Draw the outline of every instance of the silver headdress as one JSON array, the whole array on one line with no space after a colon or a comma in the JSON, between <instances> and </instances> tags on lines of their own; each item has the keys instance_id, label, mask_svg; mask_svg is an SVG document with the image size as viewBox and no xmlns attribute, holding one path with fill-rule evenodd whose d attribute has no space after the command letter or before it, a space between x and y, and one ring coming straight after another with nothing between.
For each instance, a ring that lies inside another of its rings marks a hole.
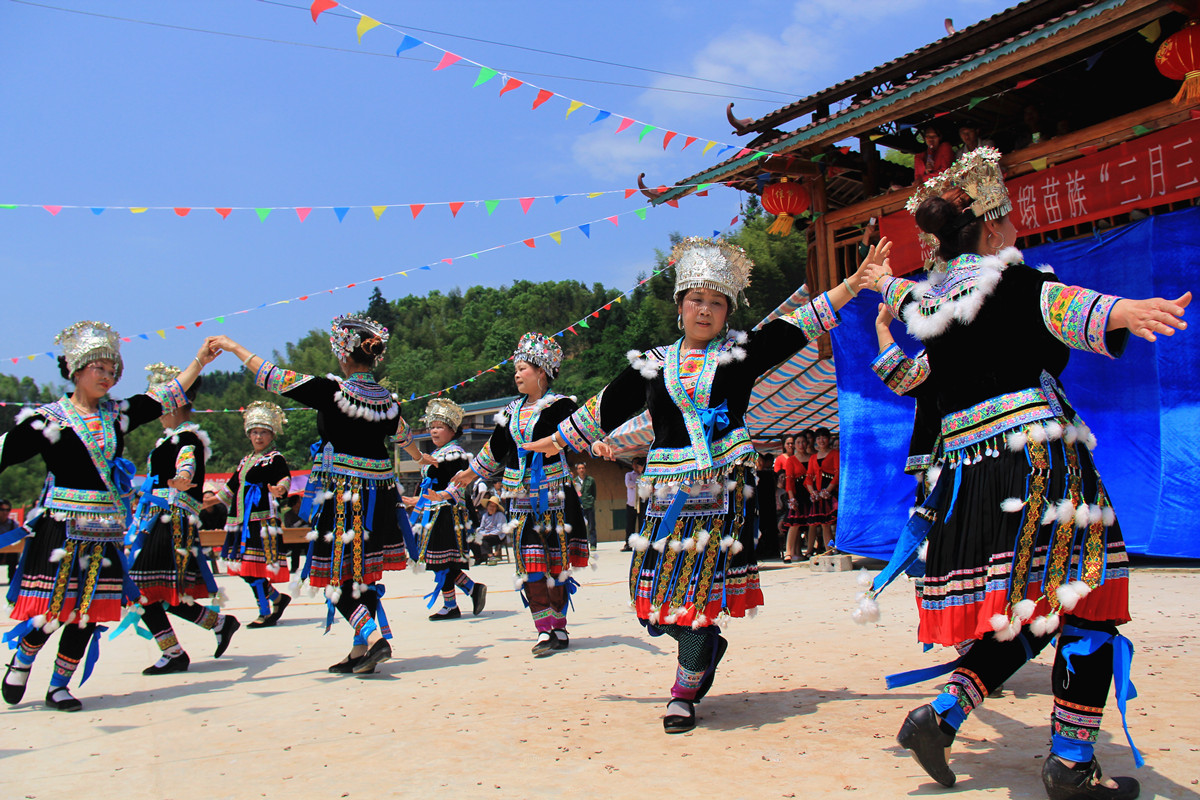
<instances>
[{"instance_id":1,"label":"silver headdress","mask_svg":"<svg viewBox=\"0 0 1200 800\"><path fill-rule=\"evenodd\" d=\"M103 359L112 360L116 366L116 380L119 380L123 372L123 363L120 353L120 335L106 323L94 321L80 321L66 328L55 337L55 343L61 346L66 360L68 373L73 376L77 371L91 363Z\"/></svg>"},{"instance_id":2,"label":"silver headdress","mask_svg":"<svg viewBox=\"0 0 1200 800\"><path fill-rule=\"evenodd\" d=\"M536 332L529 332L522 336L512 356L512 361L523 361L541 367L551 379L555 377L560 366L563 354L561 347L551 338Z\"/></svg>"},{"instance_id":3,"label":"silver headdress","mask_svg":"<svg viewBox=\"0 0 1200 800\"><path fill-rule=\"evenodd\" d=\"M287 422L284 412L277 404L266 401L255 401L246 406L243 412L244 424L244 429L247 433L256 428L263 428L271 430L275 436L279 436Z\"/></svg>"},{"instance_id":4,"label":"silver headdress","mask_svg":"<svg viewBox=\"0 0 1200 800\"><path fill-rule=\"evenodd\" d=\"M176 379L183 372L179 368L162 362L158 362L144 367L149 374L148 379L148 388L151 389L167 384Z\"/></svg>"},{"instance_id":5,"label":"silver headdress","mask_svg":"<svg viewBox=\"0 0 1200 800\"><path fill-rule=\"evenodd\" d=\"M968 195L973 202L968 208L977 218L992 221L1011 213L1012 207L999 164L1002 154L995 147L982 146L961 155L949 168L927 180L915 190L904 207L914 216L921 204L930 198L943 196L954 189L960 189ZM946 263L936 255L940 242L936 235L922 231L918 235L926 251L933 254L925 262L925 269L935 271L945 271Z\"/></svg>"},{"instance_id":6,"label":"silver headdress","mask_svg":"<svg viewBox=\"0 0 1200 800\"><path fill-rule=\"evenodd\" d=\"M346 360L363 341L374 338L381 339L385 349L390 336L387 328L373 319L359 313L353 313L335 317L331 323L330 343L333 354L340 361ZM377 365L384 355L383 349L374 358L372 366Z\"/></svg>"},{"instance_id":7,"label":"silver headdress","mask_svg":"<svg viewBox=\"0 0 1200 800\"><path fill-rule=\"evenodd\" d=\"M434 398L428 403L422 421L427 427L435 421L444 423L453 431L457 431L462 422L464 415L464 411L462 407L451 400L442 398Z\"/></svg>"},{"instance_id":8,"label":"silver headdress","mask_svg":"<svg viewBox=\"0 0 1200 800\"><path fill-rule=\"evenodd\" d=\"M677 300L681 293L693 288L708 288L725 294L731 301L731 311L737 307L737 298L750 283L750 274L754 265L742 248L723 240L706 237L686 237L672 249L672 261L675 267L676 281L674 295Z\"/></svg>"}]
</instances>

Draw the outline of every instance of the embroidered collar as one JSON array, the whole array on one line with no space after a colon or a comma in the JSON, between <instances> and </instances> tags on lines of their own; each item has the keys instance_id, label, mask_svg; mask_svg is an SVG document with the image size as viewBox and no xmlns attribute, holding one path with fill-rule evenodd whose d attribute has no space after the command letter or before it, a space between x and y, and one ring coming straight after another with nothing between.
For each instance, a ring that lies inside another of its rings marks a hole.
<instances>
[{"instance_id":1,"label":"embroidered collar","mask_svg":"<svg viewBox=\"0 0 1200 800\"><path fill-rule=\"evenodd\" d=\"M532 441L533 431L540 417L540 412L564 396L551 392L549 392L533 404L531 412L522 425L520 411L528 404L528 397L524 397L514 401L506 410L508 418L507 423L509 432L516 444L520 447Z\"/></svg>"},{"instance_id":2,"label":"embroidered collar","mask_svg":"<svg viewBox=\"0 0 1200 800\"><path fill-rule=\"evenodd\" d=\"M373 420L392 419L399 415L399 407L393 395L375 380L374 376L366 372L355 372L347 378L328 376L339 383L339 389L334 396L335 401L342 412L352 417L361 417Z\"/></svg>"},{"instance_id":3,"label":"embroidered collar","mask_svg":"<svg viewBox=\"0 0 1200 800\"><path fill-rule=\"evenodd\" d=\"M706 469L712 466L712 455L708 447L699 409L709 407L712 385L720 358L719 354L725 341L711 340L705 350L703 362L695 383L694 398L689 394L680 374L684 340L680 339L668 350L663 372L663 378L668 393L681 412L695 452L697 468Z\"/></svg>"},{"instance_id":4,"label":"embroidered collar","mask_svg":"<svg viewBox=\"0 0 1200 800\"><path fill-rule=\"evenodd\" d=\"M58 401L57 405L67 425L72 428L90 456L94 466L115 500L120 495L113 480L109 463L116 455L117 443L114 418L117 407L114 402L100 402L97 412L104 435L102 442L90 431L84 418L68 397L65 396Z\"/></svg>"},{"instance_id":5,"label":"embroidered collar","mask_svg":"<svg viewBox=\"0 0 1200 800\"><path fill-rule=\"evenodd\" d=\"M916 338L923 341L942 335L955 321L968 325L974 320L987 297L994 291L1007 267L1022 262L1021 252L1009 246L995 256L981 256L977 254L964 254L949 262L947 272L938 274L913 286L913 293L916 303L905 310L904 319L910 333Z\"/></svg>"}]
</instances>

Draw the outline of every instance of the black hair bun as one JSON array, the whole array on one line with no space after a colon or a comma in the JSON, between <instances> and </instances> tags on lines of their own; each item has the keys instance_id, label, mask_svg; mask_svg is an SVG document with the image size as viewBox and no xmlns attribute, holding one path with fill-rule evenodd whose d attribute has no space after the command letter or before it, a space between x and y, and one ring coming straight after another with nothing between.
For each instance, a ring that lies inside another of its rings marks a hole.
<instances>
[{"instance_id":1,"label":"black hair bun","mask_svg":"<svg viewBox=\"0 0 1200 800\"><path fill-rule=\"evenodd\" d=\"M63 355L59 355L57 359L60 375L67 380L71 380L71 375L66 357Z\"/></svg>"},{"instance_id":2,"label":"black hair bun","mask_svg":"<svg viewBox=\"0 0 1200 800\"><path fill-rule=\"evenodd\" d=\"M936 236L950 225L956 222L962 213L955 204L941 197L931 197L923 202L918 208L914 216L917 226L925 232Z\"/></svg>"},{"instance_id":3,"label":"black hair bun","mask_svg":"<svg viewBox=\"0 0 1200 800\"><path fill-rule=\"evenodd\" d=\"M202 376L198 375L197 376L192 384L185 392L185 394L189 401L194 401L200 390L203 382Z\"/></svg>"}]
</instances>

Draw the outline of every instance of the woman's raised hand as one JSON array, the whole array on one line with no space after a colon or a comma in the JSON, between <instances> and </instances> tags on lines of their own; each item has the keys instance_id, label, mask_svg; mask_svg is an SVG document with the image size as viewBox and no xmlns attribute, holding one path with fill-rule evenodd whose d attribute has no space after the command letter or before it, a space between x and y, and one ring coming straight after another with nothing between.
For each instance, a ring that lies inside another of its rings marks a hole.
<instances>
[{"instance_id":1,"label":"woman's raised hand","mask_svg":"<svg viewBox=\"0 0 1200 800\"><path fill-rule=\"evenodd\" d=\"M1158 335L1172 336L1176 330L1185 330L1188 324L1181 319L1192 298L1190 291L1173 301L1162 298L1152 298L1140 300L1121 299L1114 305L1107 329L1127 328L1134 335L1152 342L1156 341Z\"/></svg>"},{"instance_id":2,"label":"woman's raised hand","mask_svg":"<svg viewBox=\"0 0 1200 800\"><path fill-rule=\"evenodd\" d=\"M869 249L868 253L853 276L848 279L850 283L855 285L856 292L864 287L878 292L880 282L885 277L891 276L890 255L893 244L886 236L881 236L880 241Z\"/></svg>"}]
</instances>

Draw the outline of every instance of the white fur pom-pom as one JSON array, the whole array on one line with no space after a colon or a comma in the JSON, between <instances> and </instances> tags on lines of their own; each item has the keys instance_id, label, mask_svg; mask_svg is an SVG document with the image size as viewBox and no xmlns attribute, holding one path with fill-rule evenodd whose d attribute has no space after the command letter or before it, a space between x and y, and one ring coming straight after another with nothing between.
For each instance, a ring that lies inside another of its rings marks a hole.
<instances>
[{"instance_id":1,"label":"white fur pom-pom","mask_svg":"<svg viewBox=\"0 0 1200 800\"><path fill-rule=\"evenodd\" d=\"M1019 452L1025 449L1028 441L1028 438L1024 431L1019 430L1009 433L1006 438L1007 448L1013 452Z\"/></svg>"},{"instance_id":2,"label":"white fur pom-pom","mask_svg":"<svg viewBox=\"0 0 1200 800\"><path fill-rule=\"evenodd\" d=\"M219 588L214 598L214 602L219 608L224 606L228 601L228 597L224 588Z\"/></svg>"},{"instance_id":3,"label":"white fur pom-pom","mask_svg":"<svg viewBox=\"0 0 1200 800\"><path fill-rule=\"evenodd\" d=\"M1056 517L1059 524L1066 524L1071 521L1075 513L1075 507L1073 501L1069 498L1065 498L1059 501L1056 511Z\"/></svg>"},{"instance_id":4,"label":"white fur pom-pom","mask_svg":"<svg viewBox=\"0 0 1200 800\"><path fill-rule=\"evenodd\" d=\"M637 488L637 493L641 499L648 499L654 490L654 488L649 484L639 481Z\"/></svg>"},{"instance_id":5,"label":"white fur pom-pom","mask_svg":"<svg viewBox=\"0 0 1200 800\"><path fill-rule=\"evenodd\" d=\"M711 532L702 530L695 536L696 540L696 547L698 551L705 551L711 539Z\"/></svg>"},{"instance_id":6,"label":"white fur pom-pom","mask_svg":"<svg viewBox=\"0 0 1200 800\"><path fill-rule=\"evenodd\" d=\"M733 545L734 541L733 536L727 535L721 538L720 547L723 550L727 550Z\"/></svg>"},{"instance_id":7,"label":"white fur pom-pom","mask_svg":"<svg viewBox=\"0 0 1200 800\"><path fill-rule=\"evenodd\" d=\"M683 540L681 544L682 548L686 552L694 552L696 548L696 541L694 537L688 537L687 539Z\"/></svg>"},{"instance_id":8,"label":"white fur pom-pom","mask_svg":"<svg viewBox=\"0 0 1200 800\"><path fill-rule=\"evenodd\" d=\"M659 539L650 545L653 549L662 554L665 550L667 539Z\"/></svg>"},{"instance_id":9,"label":"white fur pom-pom","mask_svg":"<svg viewBox=\"0 0 1200 800\"><path fill-rule=\"evenodd\" d=\"M1017 617L1023 621L1027 621L1032 617L1036 607L1036 602L1031 599L1023 599L1016 604L1013 609Z\"/></svg>"},{"instance_id":10,"label":"white fur pom-pom","mask_svg":"<svg viewBox=\"0 0 1200 800\"><path fill-rule=\"evenodd\" d=\"M936 485L940 476L942 469L941 465L936 465L927 470L927 484L931 487Z\"/></svg>"},{"instance_id":11,"label":"white fur pom-pom","mask_svg":"<svg viewBox=\"0 0 1200 800\"><path fill-rule=\"evenodd\" d=\"M1075 425L1069 424L1064 427L1063 438L1064 442L1069 445L1074 445L1078 439L1079 433L1078 429Z\"/></svg>"},{"instance_id":12,"label":"white fur pom-pom","mask_svg":"<svg viewBox=\"0 0 1200 800\"><path fill-rule=\"evenodd\" d=\"M62 548L54 548L51 553L49 559L50 563L59 563L66 555L66 550Z\"/></svg>"},{"instance_id":13,"label":"white fur pom-pom","mask_svg":"<svg viewBox=\"0 0 1200 800\"><path fill-rule=\"evenodd\" d=\"M730 551L731 555L735 555L739 553L745 548L741 541L736 539L732 541L730 547Z\"/></svg>"},{"instance_id":14,"label":"white fur pom-pom","mask_svg":"<svg viewBox=\"0 0 1200 800\"><path fill-rule=\"evenodd\" d=\"M1003 512L1010 513L1016 513L1021 511L1025 505L1025 501L1016 497L1009 497L1001 502L1001 508Z\"/></svg>"},{"instance_id":15,"label":"white fur pom-pom","mask_svg":"<svg viewBox=\"0 0 1200 800\"><path fill-rule=\"evenodd\" d=\"M1077 594L1081 599L1089 595L1092 589L1088 584L1081 580L1071 581L1068 585L1077 593Z\"/></svg>"},{"instance_id":16,"label":"white fur pom-pom","mask_svg":"<svg viewBox=\"0 0 1200 800\"><path fill-rule=\"evenodd\" d=\"M1110 506L1104 506L1102 512L1102 517L1103 523L1106 527L1110 527L1115 524L1116 520L1114 507Z\"/></svg>"},{"instance_id":17,"label":"white fur pom-pom","mask_svg":"<svg viewBox=\"0 0 1200 800\"><path fill-rule=\"evenodd\" d=\"M1019 633L1021 626L1018 622L1006 625L1004 629L996 631L995 636L996 640L1004 642L1014 640Z\"/></svg>"},{"instance_id":18,"label":"white fur pom-pom","mask_svg":"<svg viewBox=\"0 0 1200 800\"><path fill-rule=\"evenodd\" d=\"M171 516L169 513L165 513L159 516L159 521L162 523L171 523Z\"/></svg>"},{"instance_id":19,"label":"white fur pom-pom","mask_svg":"<svg viewBox=\"0 0 1200 800\"><path fill-rule=\"evenodd\" d=\"M731 363L733 360L733 355L728 351L723 351L719 353L717 358L718 364L725 365Z\"/></svg>"},{"instance_id":20,"label":"white fur pom-pom","mask_svg":"<svg viewBox=\"0 0 1200 800\"><path fill-rule=\"evenodd\" d=\"M45 614L39 614L32 618L32 623L34 627L39 628L43 628L46 624L47 619Z\"/></svg>"},{"instance_id":21,"label":"white fur pom-pom","mask_svg":"<svg viewBox=\"0 0 1200 800\"><path fill-rule=\"evenodd\" d=\"M924 540L920 545L917 552L917 557L919 561L924 562L927 560L927 556L929 544L928 540Z\"/></svg>"},{"instance_id":22,"label":"white fur pom-pom","mask_svg":"<svg viewBox=\"0 0 1200 800\"><path fill-rule=\"evenodd\" d=\"M752 486L744 486L744 495L746 499L750 499L754 496L755 488Z\"/></svg>"},{"instance_id":23,"label":"white fur pom-pom","mask_svg":"<svg viewBox=\"0 0 1200 800\"><path fill-rule=\"evenodd\" d=\"M739 346L734 346L730 352L733 358L738 361L743 361L747 354L745 349Z\"/></svg>"},{"instance_id":24,"label":"white fur pom-pom","mask_svg":"<svg viewBox=\"0 0 1200 800\"><path fill-rule=\"evenodd\" d=\"M1095 524L1101 522L1103 511L1102 507L1096 504L1094 504L1089 507L1089 518L1088 520L1089 524Z\"/></svg>"},{"instance_id":25,"label":"white fur pom-pom","mask_svg":"<svg viewBox=\"0 0 1200 800\"><path fill-rule=\"evenodd\" d=\"M309 584L307 591L308 596L311 598L315 598L320 591L319 587L314 586Z\"/></svg>"},{"instance_id":26,"label":"white fur pom-pom","mask_svg":"<svg viewBox=\"0 0 1200 800\"><path fill-rule=\"evenodd\" d=\"M1035 443L1043 443L1047 440L1048 434L1045 427L1038 423L1032 423L1027 427L1026 432L1029 440Z\"/></svg>"},{"instance_id":27,"label":"white fur pom-pom","mask_svg":"<svg viewBox=\"0 0 1200 800\"><path fill-rule=\"evenodd\" d=\"M748 334L744 331L736 330L729 333L737 344L745 344L748 340Z\"/></svg>"},{"instance_id":28,"label":"white fur pom-pom","mask_svg":"<svg viewBox=\"0 0 1200 800\"><path fill-rule=\"evenodd\" d=\"M992 616L989 621L993 631L998 633L1006 629L1009 625L1009 619L1006 615L997 613Z\"/></svg>"},{"instance_id":29,"label":"white fur pom-pom","mask_svg":"<svg viewBox=\"0 0 1200 800\"><path fill-rule=\"evenodd\" d=\"M334 496L334 492L331 490L325 490L322 495L324 500L331 500Z\"/></svg>"},{"instance_id":30,"label":"white fur pom-pom","mask_svg":"<svg viewBox=\"0 0 1200 800\"><path fill-rule=\"evenodd\" d=\"M1048 525L1056 520L1057 506L1052 503L1048 503L1046 506L1041 519L1041 525Z\"/></svg>"},{"instance_id":31,"label":"white fur pom-pom","mask_svg":"<svg viewBox=\"0 0 1200 800\"><path fill-rule=\"evenodd\" d=\"M671 490L667 484L663 483L655 484L654 490L656 497L661 500L666 499Z\"/></svg>"},{"instance_id":32,"label":"white fur pom-pom","mask_svg":"<svg viewBox=\"0 0 1200 800\"><path fill-rule=\"evenodd\" d=\"M854 621L859 624L864 624L878 622L881 615L880 608L876 599L865 593L859 596L857 606L852 614Z\"/></svg>"},{"instance_id":33,"label":"white fur pom-pom","mask_svg":"<svg viewBox=\"0 0 1200 800\"><path fill-rule=\"evenodd\" d=\"M60 621L57 619L52 619L45 624L42 629L45 633L50 634L58 630L61 625Z\"/></svg>"},{"instance_id":34,"label":"white fur pom-pom","mask_svg":"<svg viewBox=\"0 0 1200 800\"><path fill-rule=\"evenodd\" d=\"M668 546L673 552L677 554L681 552L683 548L683 543L679 540L669 540Z\"/></svg>"},{"instance_id":35,"label":"white fur pom-pom","mask_svg":"<svg viewBox=\"0 0 1200 800\"><path fill-rule=\"evenodd\" d=\"M1082 503L1075 511L1074 519L1074 523L1077 528L1082 528L1087 527L1089 523L1090 513L1089 507L1086 503Z\"/></svg>"},{"instance_id":36,"label":"white fur pom-pom","mask_svg":"<svg viewBox=\"0 0 1200 800\"><path fill-rule=\"evenodd\" d=\"M665 624L674 624L678 618L678 610L673 610L662 619Z\"/></svg>"},{"instance_id":37,"label":"white fur pom-pom","mask_svg":"<svg viewBox=\"0 0 1200 800\"><path fill-rule=\"evenodd\" d=\"M1029 631L1036 637L1041 637L1047 635L1047 627L1048 621L1046 616L1040 616L1032 619L1029 623Z\"/></svg>"},{"instance_id":38,"label":"white fur pom-pom","mask_svg":"<svg viewBox=\"0 0 1200 800\"><path fill-rule=\"evenodd\" d=\"M279 564L275 563L271 563L266 565L266 570L270 573L274 574L278 573L280 568Z\"/></svg>"},{"instance_id":39,"label":"white fur pom-pom","mask_svg":"<svg viewBox=\"0 0 1200 800\"><path fill-rule=\"evenodd\" d=\"M869 586L872 581L872 577L866 568L861 568L858 572L856 578L857 584L860 586Z\"/></svg>"},{"instance_id":40,"label":"white fur pom-pom","mask_svg":"<svg viewBox=\"0 0 1200 800\"><path fill-rule=\"evenodd\" d=\"M79 617L78 623L79 627L83 627L90 623L90 615L84 614Z\"/></svg>"},{"instance_id":41,"label":"white fur pom-pom","mask_svg":"<svg viewBox=\"0 0 1200 800\"><path fill-rule=\"evenodd\" d=\"M1063 609L1067 611L1072 611L1081 597L1073 587L1073 584L1066 584L1058 587L1056 591L1056 595Z\"/></svg>"},{"instance_id":42,"label":"white fur pom-pom","mask_svg":"<svg viewBox=\"0 0 1200 800\"><path fill-rule=\"evenodd\" d=\"M345 490L342 494L342 503L350 502L353 495L353 492L349 490Z\"/></svg>"},{"instance_id":43,"label":"white fur pom-pom","mask_svg":"<svg viewBox=\"0 0 1200 800\"><path fill-rule=\"evenodd\" d=\"M1063 425L1055 420L1045 423L1045 430L1050 441L1054 441L1064 436L1064 430Z\"/></svg>"},{"instance_id":44,"label":"white fur pom-pom","mask_svg":"<svg viewBox=\"0 0 1200 800\"><path fill-rule=\"evenodd\" d=\"M328 543L332 543L334 539L334 532L329 532L324 535L324 541Z\"/></svg>"},{"instance_id":45,"label":"white fur pom-pom","mask_svg":"<svg viewBox=\"0 0 1200 800\"><path fill-rule=\"evenodd\" d=\"M1053 633L1059 628L1060 622L1060 616L1057 614L1050 614L1045 617L1045 633L1048 634Z\"/></svg>"},{"instance_id":46,"label":"white fur pom-pom","mask_svg":"<svg viewBox=\"0 0 1200 800\"><path fill-rule=\"evenodd\" d=\"M140 596L138 601L139 605L148 605L150 601L147 596L143 594Z\"/></svg>"},{"instance_id":47,"label":"white fur pom-pom","mask_svg":"<svg viewBox=\"0 0 1200 800\"><path fill-rule=\"evenodd\" d=\"M341 537L342 542L348 544L353 542L355 535L354 531L350 530L345 532Z\"/></svg>"},{"instance_id":48,"label":"white fur pom-pom","mask_svg":"<svg viewBox=\"0 0 1200 800\"><path fill-rule=\"evenodd\" d=\"M513 583L515 591L521 592L526 582L526 576L523 574L518 574L514 576Z\"/></svg>"},{"instance_id":49,"label":"white fur pom-pom","mask_svg":"<svg viewBox=\"0 0 1200 800\"><path fill-rule=\"evenodd\" d=\"M319 536L319 532L315 529L310 529L306 535L306 540L311 542L316 540Z\"/></svg>"},{"instance_id":50,"label":"white fur pom-pom","mask_svg":"<svg viewBox=\"0 0 1200 800\"><path fill-rule=\"evenodd\" d=\"M189 594L184 594L183 598L185 605L192 606L190 605L195 605L196 601L194 597Z\"/></svg>"},{"instance_id":51,"label":"white fur pom-pom","mask_svg":"<svg viewBox=\"0 0 1200 800\"><path fill-rule=\"evenodd\" d=\"M598 559L593 551L589 559L589 566L592 571L598 571Z\"/></svg>"}]
</instances>

